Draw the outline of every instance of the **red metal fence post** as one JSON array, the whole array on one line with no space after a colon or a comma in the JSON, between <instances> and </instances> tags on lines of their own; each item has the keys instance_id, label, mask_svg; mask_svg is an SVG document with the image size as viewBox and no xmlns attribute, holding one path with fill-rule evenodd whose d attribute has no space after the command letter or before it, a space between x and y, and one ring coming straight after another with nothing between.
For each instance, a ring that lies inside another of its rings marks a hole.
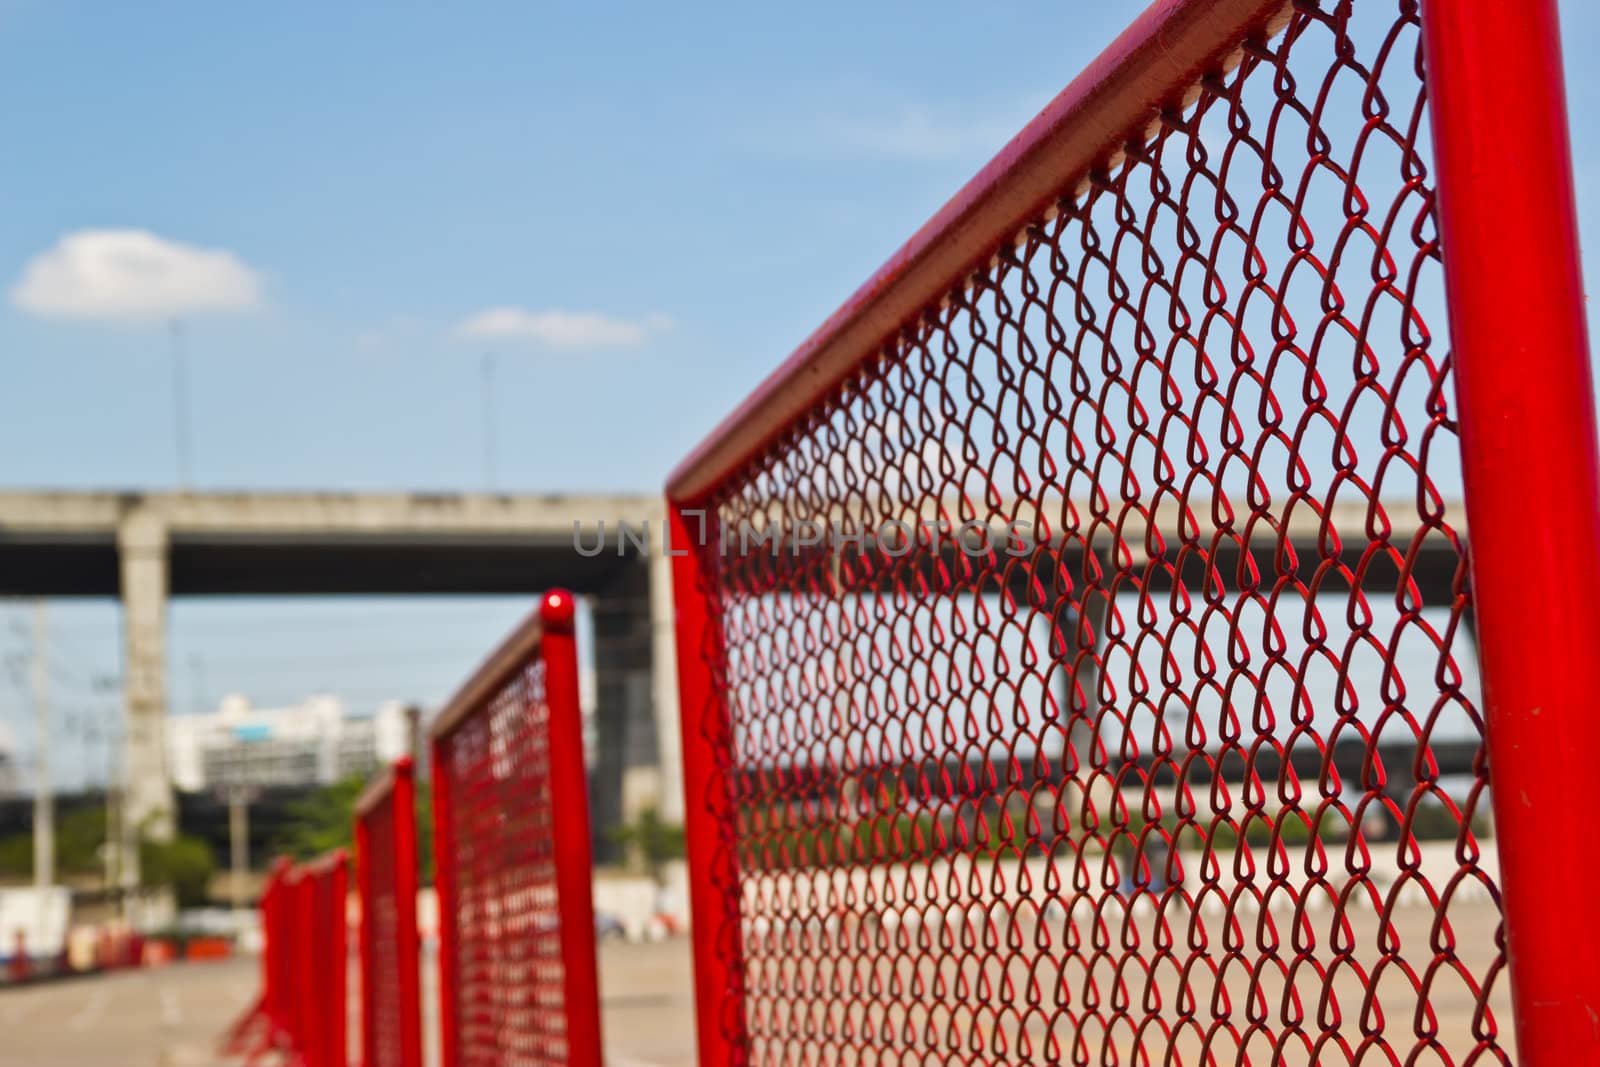
<instances>
[{"instance_id":1,"label":"red metal fence post","mask_svg":"<svg viewBox=\"0 0 1600 1067\"><path fill-rule=\"evenodd\" d=\"M372 829L358 802L354 824L357 894L360 910L360 923L357 942L361 1005L359 1024L361 1037L362 1067L374 1067L378 1062L375 1051L379 1046L377 1027L378 1019L374 1004L379 984L375 969L377 926L373 912L377 881L373 867Z\"/></svg>"},{"instance_id":2,"label":"red metal fence post","mask_svg":"<svg viewBox=\"0 0 1600 1067\"><path fill-rule=\"evenodd\" d=\"M551 591L540 605L543 630L541 650L545 665L545 693L549 709L548 732L551 822L561 916L561 940L566 989L566 1017L569 1063L575 1067L600 1067L603 1060L592 897L593 863L579 691L579 678L575 631L575 602L570 592Z\"/></svg>"},{"instance_id":3,"label":"red metal fence post","mask_svg":"<svg viewBox=\"0 0 1600 1067\"><path fill-rule=\"evenodd\" d=\"M287 869L274 897L283 896L284 920L281 927L287 932L283 976L284 1007L280 1041L303 1067L346 1067L348 1059L348 936L347 931L348 859L345 851L339 848L312 861Z\"/></svg>"},{"instance_id":4,"label":"red metal fence post","mask_svg":"<svg viewBox=\"0 0 1600 1067\"><path fill-rule=\"evenodd\" d=\"M281 856L275 861L262 902L264 937L264 966L265 986L263 998L270 1029L269 1043L275 1044L281 1041L286 1033L291 1012L293 934L291 925L292 897L288 883L291 864L287 858Z\"/></svg>"},{"instance_id":5,"label":"red metal fence post","mask_svg":"<svg viewBox=\"0 0 1600 1067\"><path fill-rule=\"evenodd\" d=\"M1429 1L1424 8L1426 75L1438 176L1438 204L1470 531L1473 593L1487 707L1486 725L1519 1061L1534 1067L1575 1063L1600 1051L1600 924L1592 920L1594 887L1600 884L1600 850L1594 846L1596 815L1587 787L1600 744L1591 667L1600 648L1600 477L1555 0L1477 0L1470 4Z\"/></svg>"},{"instance_id":6,"label":"red metal fence post","mask_svg":"<svg viewBox=\"0 0 1600 1067\"><path fill-rule=\"evenodd\" d=\"M325 875L325 920L328 926L328 938L323 960L323 971L327 975L328 985L324 1006L325 1017L324 1064L328 1067L348 1067L348 983L349 964L348 931L348 856L342 847L332 854Z\"/></svg>"},{"instance_id":7,"label":"red metal fence post","mask_svg":"<svg viewBox=\"0 0 1600 1067\"><path fill-rule=\"evenodd\" d=\"M448 738L436 736L430 740L431 816L433 826L434 880L438 918L437 948L439 1035L442 1067L458 1067L458 1024L454 996L457 987L456 958L458 939L458 901L454 886L453 867L454 858L453 803L448 764L452 754Z\"/></svg>"},{"instance_id":8,"label":"red metal fence post","mask_svg":"<svg viewBox=\"0 0 1600 1067\"><path fill-rule=\"evenodd\" d=\"M671 552L685 797L685 830L691 901L691 934L695 961L697 1044L700 1064L739 1065L749 1061L744 1035L743 976L740 965L736 870L725 828L731 816L731 795L720 750L728 728L712 664L720 662L721 640L707 596L713 580L706 574L704 553L721 540L712 514L668 500L670 538L666 549Z\"/></svg>"},{"instance_id":9,"label":"red metal fence post","mask_svg":"<svg viewBox=\"0 0 1600 1067\"><path fill-rule=\"evenodd\" d=\"M414 766L410 756L402 756L369 785L357 802L354 815L361 922L360 928L361 1022L363 1067L421 1067L420 952L416 912L419 873L417 865Z\"/></svg>"},{"instance_id":10,"label":"red metal fence post","mask_svg":"<svg viewBox=\"0 0 1600 1067\"><path fill-rule=\"evenodd\" d=\"M290 980L290 990L293 1002L290 1018L289 1034L291 1046L307 1060L307 1067L322 1067L316 1057L316 1023L318 1004L317 958L314 949L317 931L315 921L315 887L311 876L304 866L297 866L291 874L293 963Z\"/></svg>"},{"instance_id":11,"label":"red metal fence post","mask_svg":"<svg viewBox=\"0 0 1600 1067\"><path fill-rule=\"evenodd\" d=\"M282 918L282 882L288 866L288 860L279 858L269 871L258 903L262 935L261 958L261 989L256 999L230 1028L221 1045L224 1056L244 1055L253 1059L271 1049L279 1039L282 1015L280 1003L284 984L281 961L287 942L287 933L280 925Z\"/></svg>"},{"instance_id":12,"label":"red metal fence post","mask_svg":"<svg viewBox=\"0 0 1600 1067\"><path fill-rule=\"evenodd\" d=\"M420 981L421 950L417 913L417 903L420 881L417 835L414 762L409 755L396 762L394 770L393 816L394 852L394 889L397 933L396 953L399 961L399 1020L402 1057L400 1067L421 1067L423 1062Z\"/></svg>"}]
</instances>

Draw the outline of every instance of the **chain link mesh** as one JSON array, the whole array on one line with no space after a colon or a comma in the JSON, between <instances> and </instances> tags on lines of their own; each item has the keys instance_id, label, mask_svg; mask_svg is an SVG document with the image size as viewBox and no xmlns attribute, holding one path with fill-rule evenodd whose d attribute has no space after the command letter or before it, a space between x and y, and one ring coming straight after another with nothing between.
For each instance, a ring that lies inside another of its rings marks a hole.
<instances>
[{"instance_id":1,"label":"chain link mesh","mask_svg":"<svg viewBox=\"0 0 1600 1067\"><path fill-rule=\"evenodd\" d=\"M454 1002L455 1063L507 1067L551 1067L569 1062L565 986L554 840L544 661L537 655L435 744L434 754L448 792L450 852L440 859L449 865L454 904L454 943L441 949L453 953L455 988L444 992Z\"/></svg>"},{"instance_id":2,"label":"chain link mesh","mask_svg":"<svg viewBox=\"0 0 1600 1067\"><path fill-rule=\"evenodd\" d=\"M269 950L275 933L285 945L283 995L282 1039L296 1060L307 1067L345 1067L348 1058L347 1029L348 956L347 951L347 858L344 850L335 850L307 863L298 864L276 877L272 891L273 909L266 917L277 924L269 938Z\"/></svg>"},{"instance_id":3,"label":"chain link mesh","mask_svg":"<svg viewBox=\"0 0 1600 1067\"><path fill-rule=\"evenodd\" d=\"M362 937L364 953L362 981L364 1052L368 1067L384 1067L403 1064L400 974L400 933L392 873L394 869L393 793L375 805L362 819L363 833L358 860L362 867Z\"/></svg>"},{"instance_id":4,"label":"chain link mesh","mask_svg":"<svg viewBox=\"0 0 1600 1067\"><path fill-rule=\"evenodd\" d=\"M263 935L261 1012L265 1025L258 1036L259 1048L269 1048L284 1040L296 1011L293 993L296 950L292 925L294 912L293 894L288 885L289 861L280 857L273 865L263 890L259 905Z\"/></svg>"},{"instance_id":5,"label":"chain link mesh","mask_svg":"<svg viewBox=\"0 0 1600 1067\"><path fill-rule=\"evenodd\" d=\"M364 1067L421 1067L418 992L419 941L415 909L418 882L414 850L401 848L403 835L415 842L415 809L409 761L405 767L392 770L376 795L358 811L356 836L361 900L361 989Z\"/></svg>"},{"instance_id":6,"label":"chain link mesh","mask_svg":"<svg viewBox=\"0 0 1600 1067\"><path fill-rule=\"evenodd\" d=\"M1247 45L1241 61L1058 205L708 495L713 542L700 548L717 639L705 652L717 692L704 734L732 785L719 838L737 933L717 946L743 980L742 1006L722 1023L754 1064L1165 1064L1509 1063L1513 1055L1466 568L1457 435L1444 321L1416 2L1297 3L1286 30ZM795 531L828 529L823 548Z\"/></svg>"}]
</instances>

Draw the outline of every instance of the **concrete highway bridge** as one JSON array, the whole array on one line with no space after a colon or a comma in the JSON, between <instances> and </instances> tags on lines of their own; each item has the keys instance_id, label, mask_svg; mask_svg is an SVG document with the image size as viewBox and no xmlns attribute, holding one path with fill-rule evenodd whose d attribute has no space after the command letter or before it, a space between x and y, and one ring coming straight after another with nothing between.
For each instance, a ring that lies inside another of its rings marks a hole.
<instances>
[{"instance_id":1,"label":"concrete highway bridge","mask_svg":"<svg viewBox=\"0 0 1600 1067\"><path fill-rule=\"evenodd\" d=\"M166 602L171 595L536 593L559 584L591 599L595 622L597 764L593 770L593 822L601 831L652 803L671 819L681 818L682 800L669 564L660 547L662 502L650 494L536 494L0 491L0 596L118 596L122 602L129 826L155 815L158 830L175 809L164 769L163 719L167 708ZM1345 506L1321 519L1305 510L1276 532L1261 524L1238 539L1212 542L1216 565L1230 571L1246 549L1267 572L1280 536L1310 565L1331 530L1366 531L1366 508ZM1414 500L1390 508L1388 541L1411 559L1406 568L1426 604L1448 606L1461 567L1458 547L1435 530L1420 537ZM1383 557L1360 569L1363 586L1395 589L1396 562ZM583 524L588 540L601 520L607 524L607 548L591 555L574 551L574 522ZM613 534L618 522L649 529L656 540L646 547ZM1176 534L1177 516L1162 514L1149 521ZM1453 501L1444 507L1460 535L1463 510ZM850 585L868 592L887 576L868 576ZM1074 570L1081 565L1063 550L1061 564ZM949 557L945 572L959 572L959 561ZM1151 574L1152 587L1174 577ZM1030 580L1019 567L1012 580Z\"/></svg>"},{"instance_id":2,"label":"concrete highway bridge","mask_svg":"<svg viewBox=\"0 0 1600 1067\"><path fill-rule=\"evenodd\" d=\"M647 495L539 494L168 492L0 492L0 596L119 597L122 605L128 826L154 816L157 833L169 826L175 809L164 766L163 722L167 707L167 601L171 596L363 594L533 594L559 584L590 598L594 614L598 755L594 801L596 827L614 825L630 810L659 801L670 816L681 812L675 667L671 653L669 572L665 558L625 541L620 552L611 531L619 521L660 534L660 501ZM602 520L607 524L609 550L589 557L573 551L573 522L590 527Z\"/></svg>"}]
</instances>

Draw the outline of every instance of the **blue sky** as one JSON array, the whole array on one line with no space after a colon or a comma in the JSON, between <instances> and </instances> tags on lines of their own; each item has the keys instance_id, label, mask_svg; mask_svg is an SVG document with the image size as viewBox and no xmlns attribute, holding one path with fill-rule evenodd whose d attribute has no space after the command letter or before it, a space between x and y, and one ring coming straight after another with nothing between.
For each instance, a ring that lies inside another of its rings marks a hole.
<instances>
[{"instance_id":1,"label":"blue sky","mask_svg":"<svg viewBox=\"0 0 1600 1067\"><path fill-rule=\"evenodd\" d=\"M190 370L194 485L201 488L483 488L482 355L495 353L499 488L656 490L669 468L1133 17L1142 4L744 5L327 5L116 5L0 0L0 140L10 147L0 178L0 486L169 487L177 478L167 312L107 314L114 292L89 305L61 303L58 282L108 252L103 231L142 230L159 243L120 245L122 255L178 256L199 274L179 301ZM284 600L179 603L173 615L173 706L182 712L240 687L269 702L342 685L354 703L442 697L525 604ZM1561 3L1584 244L1599 248L1600 85L1589 62L1600 17L1591 3ZM91 681L117 672L116 610L109 602L56 606L63 699L110 716L117 704ZM0 722L23 736L24 691L0 669ZM25 609L0 611L0 658L26 650ZM335 677L310 662L333 652L349 665Z\"/></svg>"},{"instance_id":2,"label":"blue sky","mask_svg":"<svg viewBox=\"0 0 1600 1067\"><path fill-rule=\"evenodd\" d=\"M0 199L28 207L0 225L0 279L14 287L28 262L69 232L131 226L193 246L230 251L261 279L260 297L249 311L184 315L192 368L194 483L201 486L458 488L484 484L479 359L497 352L501 486L656 489L669 467L1119 29L1126 13L1103 7L1088 18L1034 4L1007 12L954 8L944 14L813 6L801 18L743 6L670 13L642 5L599 13L520 5L475 4L466 12L275 6L253 12L185 4L144 11L39 4L16 5L2 20L0 91L32 105L0 116L0 131L27 159L0 174ZM7 484L162 485L176 480L167 331L161 317L134 324L39 318L11 305L0 312L7 385L0 403L0 480ZM457 328L480 311L505 306L648 325L640 343L567 351L513 338L459 338ZM1057 41L1019 63L1018 39Z\"/></svg>"},{"instance_id":3,"label":"blue sky","mask_svg":"<svg viewBox=\"0 0 1600 1067\"><path fill-rule=\"evenodd\" d=\"M191 370L193 483L207 487L460 488L485 484L480 357L495 351L501 487L656 489L670 466L1123 26L1139 5L949 5L944 8L811 6L799 17L758 5L682 8L475 4L447 12L421 6L55 5L33 1L0 5L0 92L15 104L0 115L11 164L0 169L0 284L13 291L29 262L76 230L133 227L185 245L230 252L260 283L249 310L182 314ZM166 317L132 322L31 315L11 301L0 309L0 485L161 486L177 479ZM472 315L501 307L599 317L640 331L638 343L565 350L523 338L458 336ZM1592 9L1563 3L1569 53L1582 61L1596 36ZM1573 115L1596 114L1596 81L1581 61L1570 70ZM1581 179L1597 176L1595 133L1581 122L1574 130Z\"/></svg>"}]
</instances>

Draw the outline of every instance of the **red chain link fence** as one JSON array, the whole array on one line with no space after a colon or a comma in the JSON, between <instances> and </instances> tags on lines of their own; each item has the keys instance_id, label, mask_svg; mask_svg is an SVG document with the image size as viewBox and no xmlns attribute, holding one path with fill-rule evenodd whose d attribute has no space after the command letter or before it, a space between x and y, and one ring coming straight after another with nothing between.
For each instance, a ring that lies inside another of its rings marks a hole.
<instances>
[{"instance_id":1,"label":"red chain link fence","mask_svg":"<svg viewBox=\"0 0 1600 1067\"><path fill-rule=\"evenodd\" d=\"M284 858L275 863L260 902L264 938L262 991L256 1004L230 1031L223 1051L247 1056L251 1064L281 1052L301 1067L345 1067L348 1061L347 1042L347 855L341 848L308 863L292 865Z\"/></svg>"},{"instance_id":2,"label":"red chain link fence","mask_svg":"<svg viewBox=\"0 0 1600 1067\"><path fill-rule=\"evenodd\" d=\"M1152 7L672 475L670 480L702 1063L711 1064L1461 1064L1562 1062L1600 1046L1600 949L1587 893L1600 879L1585 778L1600 746L1585 665L1600 643L1594 426L1577 273L1553 5L1548 3L1173 1Z\"/></svg>"},{"instance_id":3,"label":"red chain link fence","mask_svg":"<svg viewBox=\"0 0 1600 1067\"><path fill-rule=\"evenodd\" d=\"M404 755L368 786L355 807L355 838L361 921L359 938L362 1053L363 1067L423 1067L420 980L420 952L417 906L419 876L413 759Z\"/></svg>"},{"instance_id":4,"label":"red chain link fence","mask_svg":"<svg viewBox=\"0 0 1600 1067\"><path fill-rule=\"evenodd\" d=\"M538 613L516 630L442 710L432 730L432 793L436 879L440 908L440 1013L444 1067L539 1064L600 1066L601 1056L591 877L591 851L572 595L558 590L547 594Z\"/></svg>"},{"instance_id":5,"label":"red chain link fence","mask_svg":"<svg viewBox=\"0 0 1600 1067\"><path fill-rule=\"evenodd\" d=\"M348 864L346 852L339 848L314 861L298 865L289 872L285 882L292 927L290 954L293 966L288 999L292 1001L290 1037L304 1067L345 1067L348 1061L347 999L348 981L348 957L347 912Z\"/></svg>"},{"instance_id":6,"label":"red chain link fence","mask_svg":"<svg viewBox=\"0 0 1600 1067\"><path fill-rule=\"evenodd\" d=\"M262 934L261 965L261 988L257 998L231 1027L223 1041L223 1054L246 1056L253 1062L275 1049L289 1047L288 1025L292 1009L289 992L293 980L291 955L293 932L289 925L285 881L292 864L281 856L270 870L258 904Z\"/></svg>"}]
</instances>

